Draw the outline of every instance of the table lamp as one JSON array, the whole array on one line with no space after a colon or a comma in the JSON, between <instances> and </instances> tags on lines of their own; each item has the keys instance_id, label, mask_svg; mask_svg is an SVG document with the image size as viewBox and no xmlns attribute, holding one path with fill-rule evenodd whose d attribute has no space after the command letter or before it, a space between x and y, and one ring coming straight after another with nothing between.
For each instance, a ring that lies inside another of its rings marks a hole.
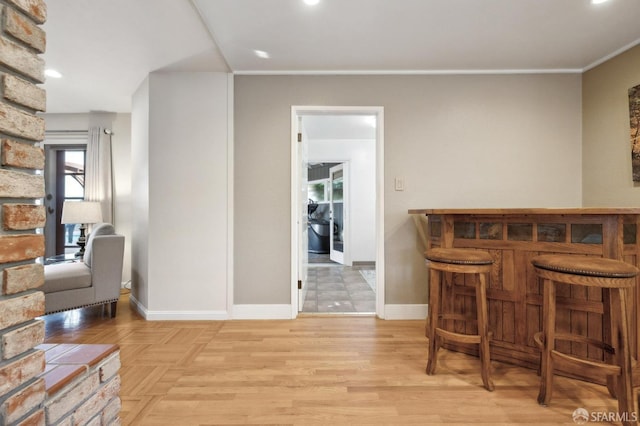
<instances>
[{"instance_id":1,"label":"table lamp","mask_svg":"<svg viewBox=\"0 0 640 426\"><path fill-rule=\"evenodd\" d=\"M75 255L77 257L83 257L85 249L86 241L85 232L87 224L92 224L102 222L102 211L100 202L90 201L73 201L69 200L64 202L63 206L61 222L63 224L80 224L80 235L77 242L80 249Z\"/></svg>"}]
</instances>

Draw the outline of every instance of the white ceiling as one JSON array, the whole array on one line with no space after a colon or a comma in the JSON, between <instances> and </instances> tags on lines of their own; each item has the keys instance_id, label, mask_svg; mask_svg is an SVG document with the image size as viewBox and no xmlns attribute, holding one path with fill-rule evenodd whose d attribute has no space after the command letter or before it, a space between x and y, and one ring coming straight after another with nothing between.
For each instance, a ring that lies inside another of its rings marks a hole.
<instances>
[{"instance_id":1,"label":"white ceiling","mask_svg":"<svg viewBox=\"0 0 640 426\"><path fill-rule=\"evenodd\" d=\"M47 111L52 113L102 111L130 112L131 95L151 71L231 71L237 73L416 73L529 72L580 72L640 42L640 0L611 0L605 4L591 5L589 0L323 0L316 6L310 7L297 0L48 0L46 64L64 74L64 78L46 81ZM272 56L269 60L255 57L254 49L264 50Z\"/></svg>"},{"instance_id":2,"label":"white ceiling","mask_svg":"<svg viewBox=\"0 0 640 426\"><path fill-rule=\"evenodd\" d=\"M44 86L47 92L47 113L68 113L97 111L128 112L131 108L131 96L150 72L160 70L227 71L227 66L194 7L188 0L47 0L48 18L43 27L47 34L47 49L44 57L47 67L56 69L64 75L61 79L48 78Z\"/></svg>"}]
</instances>

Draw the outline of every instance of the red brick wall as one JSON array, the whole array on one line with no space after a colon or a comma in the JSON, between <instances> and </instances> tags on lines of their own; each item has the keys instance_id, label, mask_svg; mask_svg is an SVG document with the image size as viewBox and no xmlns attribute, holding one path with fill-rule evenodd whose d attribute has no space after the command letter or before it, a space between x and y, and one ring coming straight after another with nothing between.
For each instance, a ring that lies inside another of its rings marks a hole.
<instances>
[{"instance_id":1,"label":"red brick wall","mask_svg":"<svg viewBox=\"0 0 640 426\"><path fill-rule=\"evenodd\" d=\"M34 203L44 196L44 179L35 171L43 168L44 156L41 148L33 144L44 139L44 119L37 114L45 109L46 98L45 91L38 85L44 82L44 62L41 57L46 45L46 36L41 27L46 18L46 6L44 0L0 0L0 213L2 217L0 235L0 424L45 424L44 407L45 390L44 381L39 375L45 370L44 351L33 349L44 340L44 323L34 318L44 313L44 294L37 289L43 282L43 267L34 260L44 254L44 236L35 230L44 226L45 218L44 207Z\"/></svg>"}]
</instances>

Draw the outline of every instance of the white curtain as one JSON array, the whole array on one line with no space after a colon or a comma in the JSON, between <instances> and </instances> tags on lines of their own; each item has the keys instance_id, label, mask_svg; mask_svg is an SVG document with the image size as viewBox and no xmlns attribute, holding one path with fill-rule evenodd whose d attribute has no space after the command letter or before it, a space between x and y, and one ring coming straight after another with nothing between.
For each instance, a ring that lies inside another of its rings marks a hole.
<instances>
[{"instance_id":1,"label":"white curtain","mask_svg":"<svg viewBox=\"0 0 640 426\"><path fill-rule=\"evenodd\" d=\"M85 201L101 201L102 209L103 222L113 223L112 175L111 133L107 134L101 127L93 127L89 129L86 156L85 183Z\"/></svg>"}]
</instances>

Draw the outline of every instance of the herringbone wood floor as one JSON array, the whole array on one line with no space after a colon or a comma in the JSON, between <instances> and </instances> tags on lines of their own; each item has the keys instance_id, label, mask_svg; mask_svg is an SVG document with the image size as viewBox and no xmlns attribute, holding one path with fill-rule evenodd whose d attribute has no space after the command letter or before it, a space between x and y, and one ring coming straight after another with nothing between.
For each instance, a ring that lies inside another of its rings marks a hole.
<instances>
[{"instance_id":1,"label":"herringbone wood floor","mask_svg":"<svg viewBox=\"0 0 640 426\"><path fill-rule=\"evenodd\" d=\"M320 424L326 425L347 424L427 425L432 424L550 425L561 424L573 425L572 412L581 406L591 412L614 412L617 403L609 397L604 387L559 377L555 382L553 397L549 408L537 405L538 379L534 371L497 362L492 363L496 390L491 393L482 388L478 359L441 349L436 376L425 376L427 352L423 321L384 321L369 317L302 317L295 320L269 321L170 321L154 322L142 320L128 305L128 295L123 295L115 320L102 315L101 308L90 308L46 316L47 343L117 343L121 349L122 407L121 417L123 425Z\"/></svg>"}]
</instances>

